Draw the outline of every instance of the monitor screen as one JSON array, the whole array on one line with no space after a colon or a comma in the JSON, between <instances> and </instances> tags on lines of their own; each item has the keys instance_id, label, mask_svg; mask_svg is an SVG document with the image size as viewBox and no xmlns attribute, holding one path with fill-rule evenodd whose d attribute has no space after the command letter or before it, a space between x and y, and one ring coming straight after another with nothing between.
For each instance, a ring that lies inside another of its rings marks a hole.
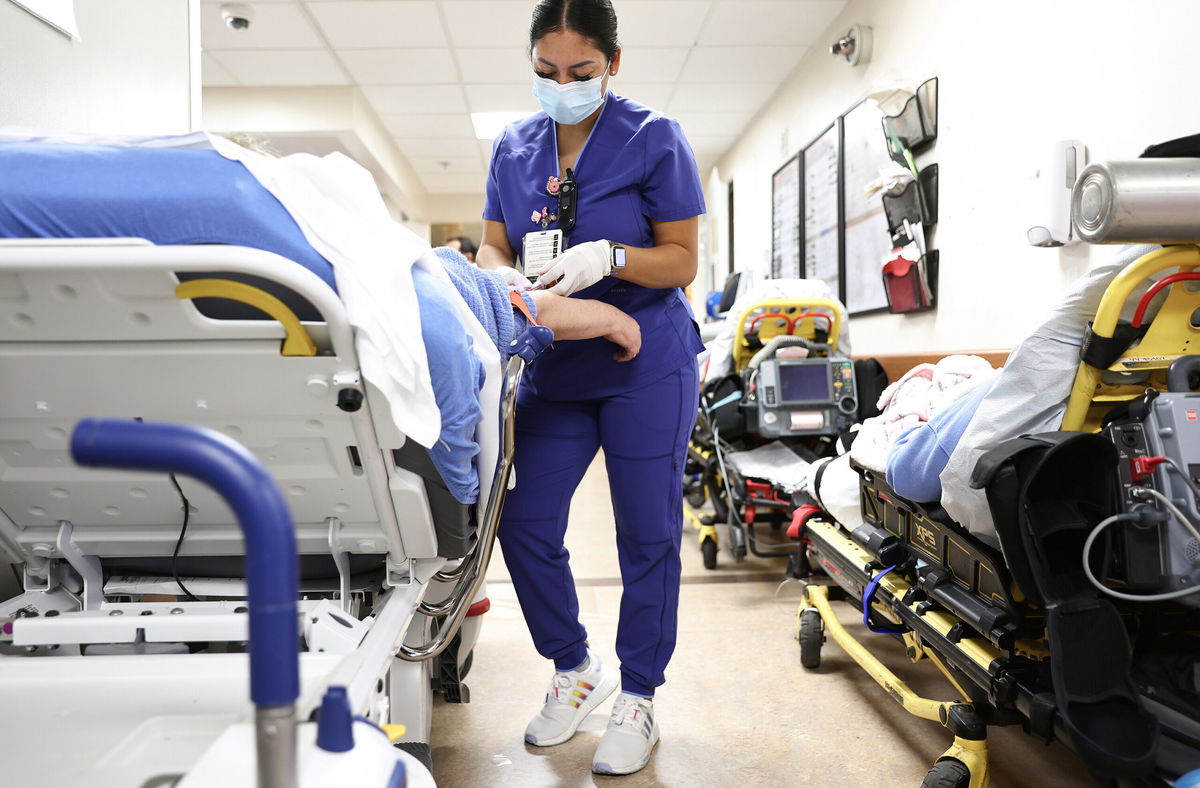
<instances>
[{"instance_id":1,"label":"monitor screen","mask_svg":"<svg viewBox=\"0 0 1200 788\"><path fill-rule=\"evenodd\" d=\"M781 402L827 402L831 400L830 381L828 367L826 363L810 364L780 364L778 370L780 385Z\"/></svg>"},{"instance_id":2,"label":"monitor screen","mask_svg":"<svg viewBox=\"0 0 1200 788\"><path fill-rule=\"evenodd\" d=\"M717 314L723 314L729 311L732 307L737 297L741 276L741 272L735 272L727 278L717 310Z\"/></svg>"}]
</instances>

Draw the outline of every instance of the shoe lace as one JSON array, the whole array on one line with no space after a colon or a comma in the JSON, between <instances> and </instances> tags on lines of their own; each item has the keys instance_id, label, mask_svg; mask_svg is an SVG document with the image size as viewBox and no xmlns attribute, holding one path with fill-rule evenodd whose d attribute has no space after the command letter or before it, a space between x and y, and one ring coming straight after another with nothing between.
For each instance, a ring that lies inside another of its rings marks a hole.
<instances>
[{"instance_id":1,"label":"shoe lace","mask_svg":"<svg viewBox=\"0 0 1200 788\"><path fill-rule=\"evenodd\" d=\"M650 710L650 705L640 698L622 694L615 703L610 718L610 725L623 726L628 723L640 727L645 716Z\"/></svg>"},{"instance_id":2,"label":"shoe lace","mask_svg":"<svg viewBox=\"0 0 1200 788\"><path fill-rule=\"evenodd\" d=\"M547 692L546 703L556 703L562 705L569 703L571 696L571 690L575 684L575 681L569 673L554 673L554 675Z\"/></svg>"}]
</instances>

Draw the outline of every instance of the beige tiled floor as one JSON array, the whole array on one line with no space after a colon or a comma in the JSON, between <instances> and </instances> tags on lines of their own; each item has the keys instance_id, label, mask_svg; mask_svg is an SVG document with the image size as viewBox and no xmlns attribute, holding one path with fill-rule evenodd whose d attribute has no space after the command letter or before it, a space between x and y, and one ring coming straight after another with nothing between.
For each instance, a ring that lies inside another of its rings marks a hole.
<instances>
[{"instance_id":1,"label":"beige tiled floor","mask_svg":"<svg viewBox=\"0 0 1200 788\"><path fill-rule=\"evenodd\" d=\"M492 610L487 615L469 681L472 703L459 705L436 703L432 745L435 776L442 788L620 786L624 788L704 786L919 786L930 765L950 744L948 733L935 724L908 716L833 643L825 645L821 669L812 673L801 668L793 633L798 587L793 582L782 586L783 560L754 560L736 566L725 552L717 572L703 570L694 532L685 534L678 647L655 705L663 736L649 767L637 775L619 778L591 775L589 761L607 720L608 703L588 718L574 739L555 748L527 747L521 739L526 720L537 711L552 667L534 652L501 558L496 558L489 576ZM620 593L608 491L602 462L590 469L574 501L568 543L580 593L581 610L593 647L612 660ZM994 730L990 738L993 787L1089 785L1082 767L1062 745L1044 747L1014 728ZM951 691L930 664L911 665L893 639L875 635L866 642L917 691L949 699ZM856 635L865 632L848 606L839 605L842 620Z\"/></svg>"}]
</instances>

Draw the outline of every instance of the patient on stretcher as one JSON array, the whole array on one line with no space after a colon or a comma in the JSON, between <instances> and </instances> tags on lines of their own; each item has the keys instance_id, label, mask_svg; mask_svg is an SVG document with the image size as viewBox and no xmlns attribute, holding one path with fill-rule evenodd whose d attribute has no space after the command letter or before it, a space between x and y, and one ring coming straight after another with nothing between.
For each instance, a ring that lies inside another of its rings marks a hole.
<instances>
[{"instance_id":1,"label":"patient on stretcher","mask_svg":"<svg viewBox=\"0 0 1200 788\"><path fill-rule=\"evenodd\" d=\"M342 247L345 255L319 254L305 229L320 225L315 218L297 212L298 200L286 209L274 193L288 186L294 194L317 183L315 157L291 157L270 164L271 190L247 166L214 149L186 147L187 137L167 147L0 141L0 238L143 238L159 245L222 244L245 246L279 254L310 270L336 291L367 281L369 248L347 231L344 238L321 237L321 248ZM637 355L642 340L637 322L617 309L601 302L566 298L547 292L515 292L498 275L475 268L454 250L439 249L435 258L426 242L384 216L375 218L390 225L379 237L395 239L390 252L412 271L410 283L398 278L415 297L423 349L441 428L422 443L450 491L461 504L478 500L475 430L483 415L479 397L484 371L473 337L461 324L461 302L466 302L503 358L532 319L553 330L558 341L605 337L614 343L614 356L625 361ZM346 160L351 176L336 197L364 204L382 203L367 172ZM284 301L303 320L320 320L313 307L294 293L269 282L251 281ZM387 306L397 325L415 323L404 307L406 292L369 294ZM262 317L252 307L221 301L205 314L238 320ZM409 436L420 437L416 418ZM371 336L384 332L358 325ZM297 173L296 183L282 183ZM350 270L361 261L364 271ZM343 265L330 265L335 256Z\"/></svg>"}]
</instances>

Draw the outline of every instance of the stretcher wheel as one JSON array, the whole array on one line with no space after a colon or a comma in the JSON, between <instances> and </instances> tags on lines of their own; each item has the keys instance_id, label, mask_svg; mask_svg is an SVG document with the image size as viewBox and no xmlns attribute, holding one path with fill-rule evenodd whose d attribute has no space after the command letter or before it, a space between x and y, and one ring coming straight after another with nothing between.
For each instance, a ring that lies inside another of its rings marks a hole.
<instances>
[{"instance_id":1,"label":"stretcher wheel","mask_svg":"<svg viewBox=\"0 0 1200 788\"><path fill-rule=\"evenodd\" d=\"M935 764L927 774L922 784L922 788L968 788L970 784L970 771L962 762L952 759L945 759Z\"/></svg>"},{"instance_id":2,"label":"stretcher wheel","mask_svg":"<svg viewBox=\"0 0 1200 788\"><path fill-rule=\"evenodd\" d=\"M799 633L800 660L803 667L809 669L815 669L819 667L821 659L821 650L824 638L823 625L820 614L816 609L808 608L801 612L800 616Z\"/></svg>"},{"instance_id":3,"label":"stretcher wheel","mask_svg":"<svg viewBox=\"0 0 1200 788\"><path fill-rule=\"evenodd\" d=\"M718 547L715 541L710 538L702 539L700 547L702 554L704 568L708 570L713 570L717 568L717 559Z\"/></svg>"},{"instance_id":4,"label":"stretcher wheel","mask_svg":"<svg viewBox=\"0 0 1200 788\"><path fill-rule=\"evenodd\" d=\"M706 492L703 480L689 483L685 486L684 496L688 504L695 508L703 506L707 498Z\"/></svg>"}]
</instances>

